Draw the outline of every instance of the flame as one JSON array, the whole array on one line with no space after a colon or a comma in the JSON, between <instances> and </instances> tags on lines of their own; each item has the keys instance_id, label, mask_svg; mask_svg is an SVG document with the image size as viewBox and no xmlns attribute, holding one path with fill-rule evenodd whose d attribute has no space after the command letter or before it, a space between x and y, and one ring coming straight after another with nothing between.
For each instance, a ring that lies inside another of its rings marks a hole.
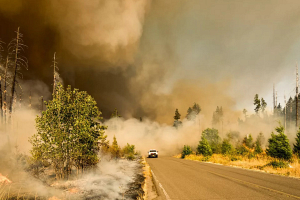
<instances>
[{"instance_id":1,"label":"flame","mask_svg":"<svg viewBox=\"0 0 300 200\"><path fill-rule=\"evenodd\" d=\"M51 197L47 200L62 200L54 196L52 197Z\"/></svg>"},{"instance_id":2,"label":"flame","mask_svg":"<svg viewBox=\"0 0 300 200\"><path fill-rule=\"evenodd\" d=\"M1 183L8 184L13 182L11 181L7 178L8 177L3 176L0 172L0 185Z\"/></svg>"},{"instance_id":3,"label":"flame","mask_svg":"<svg viewBox=\"0 0 300 200\"><path fill-rule=\"evenodd\" d=\"M73 193L78 193L79 192L78 188L70 188L69 187L68 192Z\"/></svg>"}]
</instances>

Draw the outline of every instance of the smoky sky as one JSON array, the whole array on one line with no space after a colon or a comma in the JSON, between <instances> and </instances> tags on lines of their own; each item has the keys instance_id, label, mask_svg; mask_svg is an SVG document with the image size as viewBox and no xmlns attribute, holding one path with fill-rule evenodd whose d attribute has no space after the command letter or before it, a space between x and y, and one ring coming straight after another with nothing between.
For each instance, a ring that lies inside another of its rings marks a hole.
<instances>
[{"instance_id":1,"label":"smoky sky","mask_svg":"<svg viewBox=\"0 0 300 200\"><path fill-rule=\"evenodd\" d=\"M65 85L71 85L81 90L85 90L95 98L105 117L109 117L114 108L117 108L124 117L147 117L163 122L170 123L177 107L184 117L188 107L195 102L199 103L204 113L212 113L216 106L222 106L229 110L240 110L252 104L253 97L257 93L266 98L269 107L272 103L270 96L273 83L291 79L294 75L289 75L299 57L300 39L300 3L296 1L240 1L236 0L224 1L218 0L214 1L182 0L175 1L159 0L130 0L126 1L116 0L94 0L90 1L72 0L0 0L0 39L7 43L15 36L14 31L19 27L24 36L24 42L28 47L25 52L29 62L29 71L23 70L24 80L38 80L48 85L50 92L53 78L51 65L53 53L56 52L60 73Z\"/></svg>"}]
</instances>

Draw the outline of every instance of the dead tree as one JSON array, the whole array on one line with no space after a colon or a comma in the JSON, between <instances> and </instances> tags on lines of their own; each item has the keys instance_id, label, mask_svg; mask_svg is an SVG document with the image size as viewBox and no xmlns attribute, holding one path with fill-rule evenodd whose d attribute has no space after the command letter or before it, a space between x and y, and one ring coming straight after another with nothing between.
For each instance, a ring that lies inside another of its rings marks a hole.
<instances>
[{"instance_id":1,"label":"dead tree","mask_svg":"<svg viewBox=\"0 0 300 200\"><path fill-rule=\"evenodd\" d=\"M7 113L7 99L6 101L7 93L7 88L8 72L9 62L9 58L7 55L5 67L4 78L4 92L3 103L4 119L4 123L6 123Z\"/></svg>"},{"instance_id":2,"label":"dead tree","mask_svg":"<svg viewBox=\"0 0 300 200\"><path fill-rule=\"evenodd\" d=\"M3 108L2 93L2 86L1 82L2 84L1 75L0 78L0 106L1 120L1 124L3 121Z\"/></svg>"},{"instance_id":3,"label":"dead tree","mask_svg":"<svg viewBox=\"0 0 300 200\"><path fill-rule=\"evenodd\" d=\"M53 76L54 74L53 85L53 97L55 94L57 84L58 74L57 72L59 69L57 65L56 57L56 53L55 51L53 59L53 63L52 67L53 67L54 72Z\"/></svg>"},{"instance_id":4,"label":"dead tree","mask_svg":"<svg viewBox=\"0 0 300 200\"><path fill-rule=\"evenodd\" d=\"M2 83L1 85L2 81L1 76L0 77L0 108L1 122L3 121L3 106L2 91ZM0 40L0 51L3 51L4 50L2 44L5 43ZM0 62L2 59L2 57L0 53Z\"/></svg>"},{"instance_id":5,"label":"dead tree","mask_svg":"<svg viewBox=\"0 0 300 200\"><path fill-rule=\"evenodd\" d=\"M21 57L21 52L24 52L24 47L28 47L27 46L23 44L23 40L22 39L23 35L20 32L18 26L17 34L16 38L15 38L9 43L8 48L10 55L14 57L13 72L11 90L11 95L9 109L10 115L12 112L14 97L16 91L17 79L17 75L21 73L18 72L21 70L21 66L24 66L28 71L28 62L26 58L22 56Z\"/></svg>"}]
</instances>

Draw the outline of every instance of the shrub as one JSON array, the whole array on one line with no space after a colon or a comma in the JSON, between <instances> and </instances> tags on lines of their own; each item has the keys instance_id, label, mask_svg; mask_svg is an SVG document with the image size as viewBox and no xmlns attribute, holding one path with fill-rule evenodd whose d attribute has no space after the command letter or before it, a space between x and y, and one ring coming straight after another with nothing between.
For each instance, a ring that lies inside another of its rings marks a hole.
<instances>
[{"instance_id":1,"label":"shrub","mask_svg":"<svg viewBox=\"0 0 300 200\"><path fill-rule=\"evenodd\" d=\"M201 141L199 141L199 144L197 148L197 152L198 154L202 154L204 156L211 156L212 154L212 150L208 142L205 137L202 136Z\"/></svg>"},{"instance_id":2,"label":"shrub","mask_svg":"<svg viewBox=\"0 0 300 200\"><path fill-rule=\"evenodd\" d=\"M134 160L135 158L134 154L135 155L136 154L135 149L135 145L131 145L127 143L127 144L123 149L122 151L125 158L129 160Z\"/></svg>"},{"instance_id":3,"label":"shrub","mask_svg":"<svg viewBox=\"0 0 300 200\"><path fill-rule=\"evenodd\" d=\"M186 145L185 144L181 154L181 158L185 158L185 156L192 154L192 150L190 146Z\"/></svg>"},{"instance_id":4,"label":"shrub","mask_svg":"<svg viewBox=\"0 0 300 200\"><path fill-rule=\"evenodd\" d=\"M254 144L253 143L253 138L251 134L250 134L245 137L244 138L242 143L249 148L253 148Z\"/></svg>"},{"instance_id":5,"label":"shrub","mask_svg":"<svg viewBox=\"0 0 300 200\"><path fill-rule=\"evenodd\" d=\"M229 140L225 140L227 139L223 140L222 147L221 145L222 154L226 155L232 153L233 147L230 143Z\"/></svg>"},{"instance_id":6,"label":"shrub","mask_svg":"<svg viewBox=\"0 0 300 200\"><path fill-rule=\"evenodd\" d=\"M236 149L236 153L240 155L245 155L250 152L249 151L243 144L241 144L237 146Z\"/></svg>"},{"instance_id":7,"label":"shrub","mask_svg":"<svg viewBox=\"0 0 300 200\"><path fill-rule=\"evenodd\" d=\"M276 169L277 168L287 168L289 166L287 162L280 160L279 161L275 160L276 161L272 161L265 166L271 166Z\"/></svg>"},{"instance_id":8,"label":"shrub","mask_svg":"<svg viewBox=\"0 0 300 200\"><path fill-rule=\"evenodd\" d=\"M132 153L125 155L125 158L129 160L134 160L135 158L134 154Z\"/></svg>"},{"instance_id":9,"label":"shrub","mask_svg":"<svg viewBox=\"0 0 300 200\"><path fill-rule=\"evenodd\" d=\"M123 153L126 154L135 154L135 145L131 145L127 143L127 144L123 149Z\"/></svg>"},{"instance_id":10,"label":"shrub","mask_svg":"<svg viewBox=\"0 0 300 200\"><path fill-rule=\"evenodd\" d=\"M202 136L206 138L207 141L210 146L213 153L220 153L221 151L221 138L219 137L218 130L213 128L212 129L208 128L206 129L202 132Z\"/></svg>"},{"instance_id":11,"label":"shrub","mask_svg":"<svg viewBox=\"0 0 300 200\"><path fill-rule=\"evenodd\" d=\"M289 141L287 137L284 133L284 127L280 124L278 128L277 126L275 130L276 130L278 134L276 136L273 132L271 135L271 139L270 137L268 141L269 144L267 150L266 148L266 153L270 156L276 158L288 160L289 159L292 157L292 152L291 148L289 144Z\"/></svg>"},{"instance_id":12,"label":"shrub","mask_svg":"<svg viewBox=\"0 0 300 200\"><path fill-rule=\"evenodd\" d=\"M263 150L259 142L257 140L255 143L255 147L254 152L258 154L262 153L263 151Z\"/></svg>"}]
</instances>

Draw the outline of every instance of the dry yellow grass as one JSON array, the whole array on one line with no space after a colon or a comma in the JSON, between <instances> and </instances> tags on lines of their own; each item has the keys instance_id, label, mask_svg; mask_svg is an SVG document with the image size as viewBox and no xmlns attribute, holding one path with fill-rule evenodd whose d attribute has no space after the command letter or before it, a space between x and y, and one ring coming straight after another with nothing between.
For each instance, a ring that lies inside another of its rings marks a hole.
<instances>
[{"instance_id":1,"label":"dry yellow grass","mask_svg":"<svg viewBox=\"0 0 300 200\"><path fill-rule=\"evenodd\" d=\"M210 157L205 157L202 155L198 155L192 154L187 156L183 159L192 160L205 162L209 162L221 164L229 166L241 167L241 168L257 170L263 171L268 173L275 174L283 175L287 176L300 178L300 160L295 156L290 160L293 160L289 163L289 167L285 168L274 168L271 166L266 165L272 161L276 161L276 159L270 157L264 154L256 155L256 156L252 158L248 158L248 156L228 156L220 154L214 154ZM180 154L173 157L180 158L182 158Z\"/></svg>"}]
</instances>

